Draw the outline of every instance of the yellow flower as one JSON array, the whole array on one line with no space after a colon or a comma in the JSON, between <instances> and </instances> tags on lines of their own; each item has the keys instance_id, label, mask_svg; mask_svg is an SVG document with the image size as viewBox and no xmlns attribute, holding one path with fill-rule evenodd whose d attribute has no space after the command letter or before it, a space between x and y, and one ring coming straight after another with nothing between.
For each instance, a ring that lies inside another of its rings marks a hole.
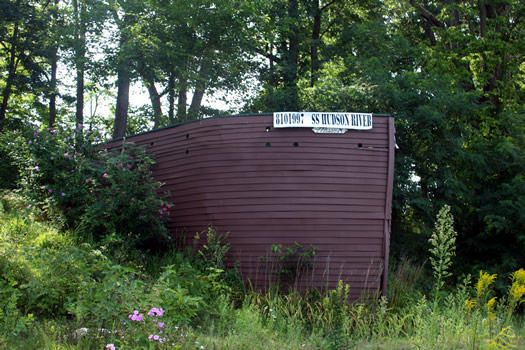
<instances>
[{"instance_id":1,"label":"yellow flower","mask_svg":"<svg viewBox=\"0 0 525 350\"><path fill-rule=\"evenodd\" d=\"M515 302L518 302L525 294L525 285L521 285L521 286L513 284L511 288L511 295ZM520 303L524 301L522 299L522 301Z\"/></svg>"},{"instance_id":2,"label":"yellow flower","mask_svg":"<svg viewBox=\"0 0 525 350\"><path fill-rule=\"evenodd\" d=\"M466 300L465 303L465 308L469 313L472 310L476 303L476 300L474 299L470 299L472 300Z\"/></svg>"},{"instance_id":3,"label":"yellow flower","mask_svg":"<svg viewBox=\"0 0 525 350\"><path fill-rule=\"evenodd\" d=\"M490 275L489 273L485 273L484 274L482 270L480 270L480 276L478 281L476 285L477 297L479 299L481 299L486 293L490 285L493 283L497 276L497 274Z\"/></svg>"},{"instance_id":4,"label":"yellow flower","mask_svg":"<svg viewBox=\"0 0 525 350\"><path fill-rule=\"evenodd\" d=\"M525 271L522 267L521 269L514 272L512 276L512 280L513 282L517 282L521 285L525 285Z\"/></svg>"}]
</instances>

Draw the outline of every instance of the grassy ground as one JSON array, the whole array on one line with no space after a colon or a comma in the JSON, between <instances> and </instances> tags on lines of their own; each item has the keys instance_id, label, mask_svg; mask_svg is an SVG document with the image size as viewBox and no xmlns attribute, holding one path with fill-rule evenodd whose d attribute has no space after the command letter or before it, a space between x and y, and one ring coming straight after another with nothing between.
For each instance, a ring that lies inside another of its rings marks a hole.
<instances>
[{"instance_id":1,"label":"grassy ground","mask_svg":"<svg viewBox=\"0 0 525 350\"><path fill-rule=\"evenodd\" d=\"M118 251L115 244L98 244L81 241L77 232L59 230L37 212L22 206L16 199L3 197L0 209L0 348L11 349L123 349L441 349L525 349L525 332L522 303L525 292L525 270L520 270L510 277L482 273L474 278L465 278L457 287L445 286L438 288L421 265L405 259L393 263L390 275L388 296L363 303L347 301L349 286L341 284L332 291L303 293L272 291L265 293L245 289L234 273L225 271L216 258L224 253L219 241L215 251L188 254L174 251L163 256ZM497 277L508 282L507 294L498 296L492 288Z\"/></svg>"}]
</instances>

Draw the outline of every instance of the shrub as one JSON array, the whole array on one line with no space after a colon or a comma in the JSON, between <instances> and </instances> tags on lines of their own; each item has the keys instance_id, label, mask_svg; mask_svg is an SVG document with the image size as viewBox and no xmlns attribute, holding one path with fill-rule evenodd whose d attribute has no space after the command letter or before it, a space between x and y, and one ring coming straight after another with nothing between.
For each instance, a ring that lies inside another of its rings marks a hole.
<instances>
[{"instance_id":1,"label":"shrub","mask_svg":"<svg viewBox=\"0 0 525 350\"><path fill-rule=\"evenodd\" d=\"M36 125L29 124L22 130L13 132L10 139L11 151L10 156L17 162L20 173L20 185L28 199L27 206L38 206L51 216L55 207L65 216L67 227L75 227L81 222L96 241L100 241L108 234L115 233L125 239L131 247L144 247L166 238L167 232L164 223L168 216L168 210L171 205L156 196L161 184L152 178L150 169L154 162L152 155L143 147L138 147L131 143L125 143L117 150L104 149L102 142L110 140L103 136L103 129L87 130L81 125L73 128L42 129Z\"/></svg>"}]
</instances>

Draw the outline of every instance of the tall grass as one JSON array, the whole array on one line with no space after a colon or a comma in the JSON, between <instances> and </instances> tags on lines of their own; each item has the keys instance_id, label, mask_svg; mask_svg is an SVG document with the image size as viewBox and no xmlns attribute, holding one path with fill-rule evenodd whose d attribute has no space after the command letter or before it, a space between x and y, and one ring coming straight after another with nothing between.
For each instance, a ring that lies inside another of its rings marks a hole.
<instances>
[{"instance_id":1,"label":"tall grass","mask_svg":"<svg viewBox=\"0 0 525 350\"><path fill-rule=\"evenodd\" d=\"M352 287L341 282L333 289L300 291L294 288L283 290L274 286L266 290L244 289L241 280L234 273L225 271L222 259L226 248L220 243L221 236L212 230L204 233L212 244L202 245L201 253L173 251L161 256L146 254L118 258L118 263L100 247L78 242L74 232L64 232L46 223L36 221L34 212L12 199L3 200L0 213L0 348L21 349L103 349L110 345L120 349L148 348L209 349L500 349L523 348L525 332L523 316L523 304L525 292L525 271L521 269L506 277L482 271L474 278L467 276L455 287L445 286L450 265L440 267L441 275L436 274L437 264L432 264L433 271L426 270L424 265L405 258L391 263L388 295L350 301L348 297ZM439 244L451 248L451 239L435 239L433 250L453 264L452 248L439 251ZM508 285L506 295L497 295L493 286L497 279L504 279ZM155 308L163 308L162 316L147 314ZM441 228L436 225L436 236Z\"/></svg>"}]
</instances>

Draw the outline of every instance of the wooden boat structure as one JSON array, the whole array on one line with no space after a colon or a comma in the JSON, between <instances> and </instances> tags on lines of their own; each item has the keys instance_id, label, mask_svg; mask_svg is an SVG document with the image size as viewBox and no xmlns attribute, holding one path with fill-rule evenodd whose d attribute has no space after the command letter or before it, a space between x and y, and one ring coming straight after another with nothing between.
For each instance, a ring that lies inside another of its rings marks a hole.
<instances>
[{"instance_id":1,"label":"wooden boat structure","mask_svg":"<svg viewBox=\"0 0 525 350\"><path fill-rule=\"evenodd\" d=\"M153 170L154 178L164 183L162 190L171 192L170 232L177 239L191 245L196 233L201 233L201 245L210 224L221 233L229 233L226 242L232 245L225 262L230 266L237 266L242 276L255 287L266 288L277 282L301 289L310 287L335 288L340 280L350 285L350 299L357 299L364 294L386 292L389 252L395 139L393 118L387 115L372 115L373 124L370 130L349 130L344 133L314 133L311 128L275 128L272 114L259 114L216 117L198 120L128 137L125 141L147 145L155 156L157 163Z\"/></svg>"}]
</instances>

